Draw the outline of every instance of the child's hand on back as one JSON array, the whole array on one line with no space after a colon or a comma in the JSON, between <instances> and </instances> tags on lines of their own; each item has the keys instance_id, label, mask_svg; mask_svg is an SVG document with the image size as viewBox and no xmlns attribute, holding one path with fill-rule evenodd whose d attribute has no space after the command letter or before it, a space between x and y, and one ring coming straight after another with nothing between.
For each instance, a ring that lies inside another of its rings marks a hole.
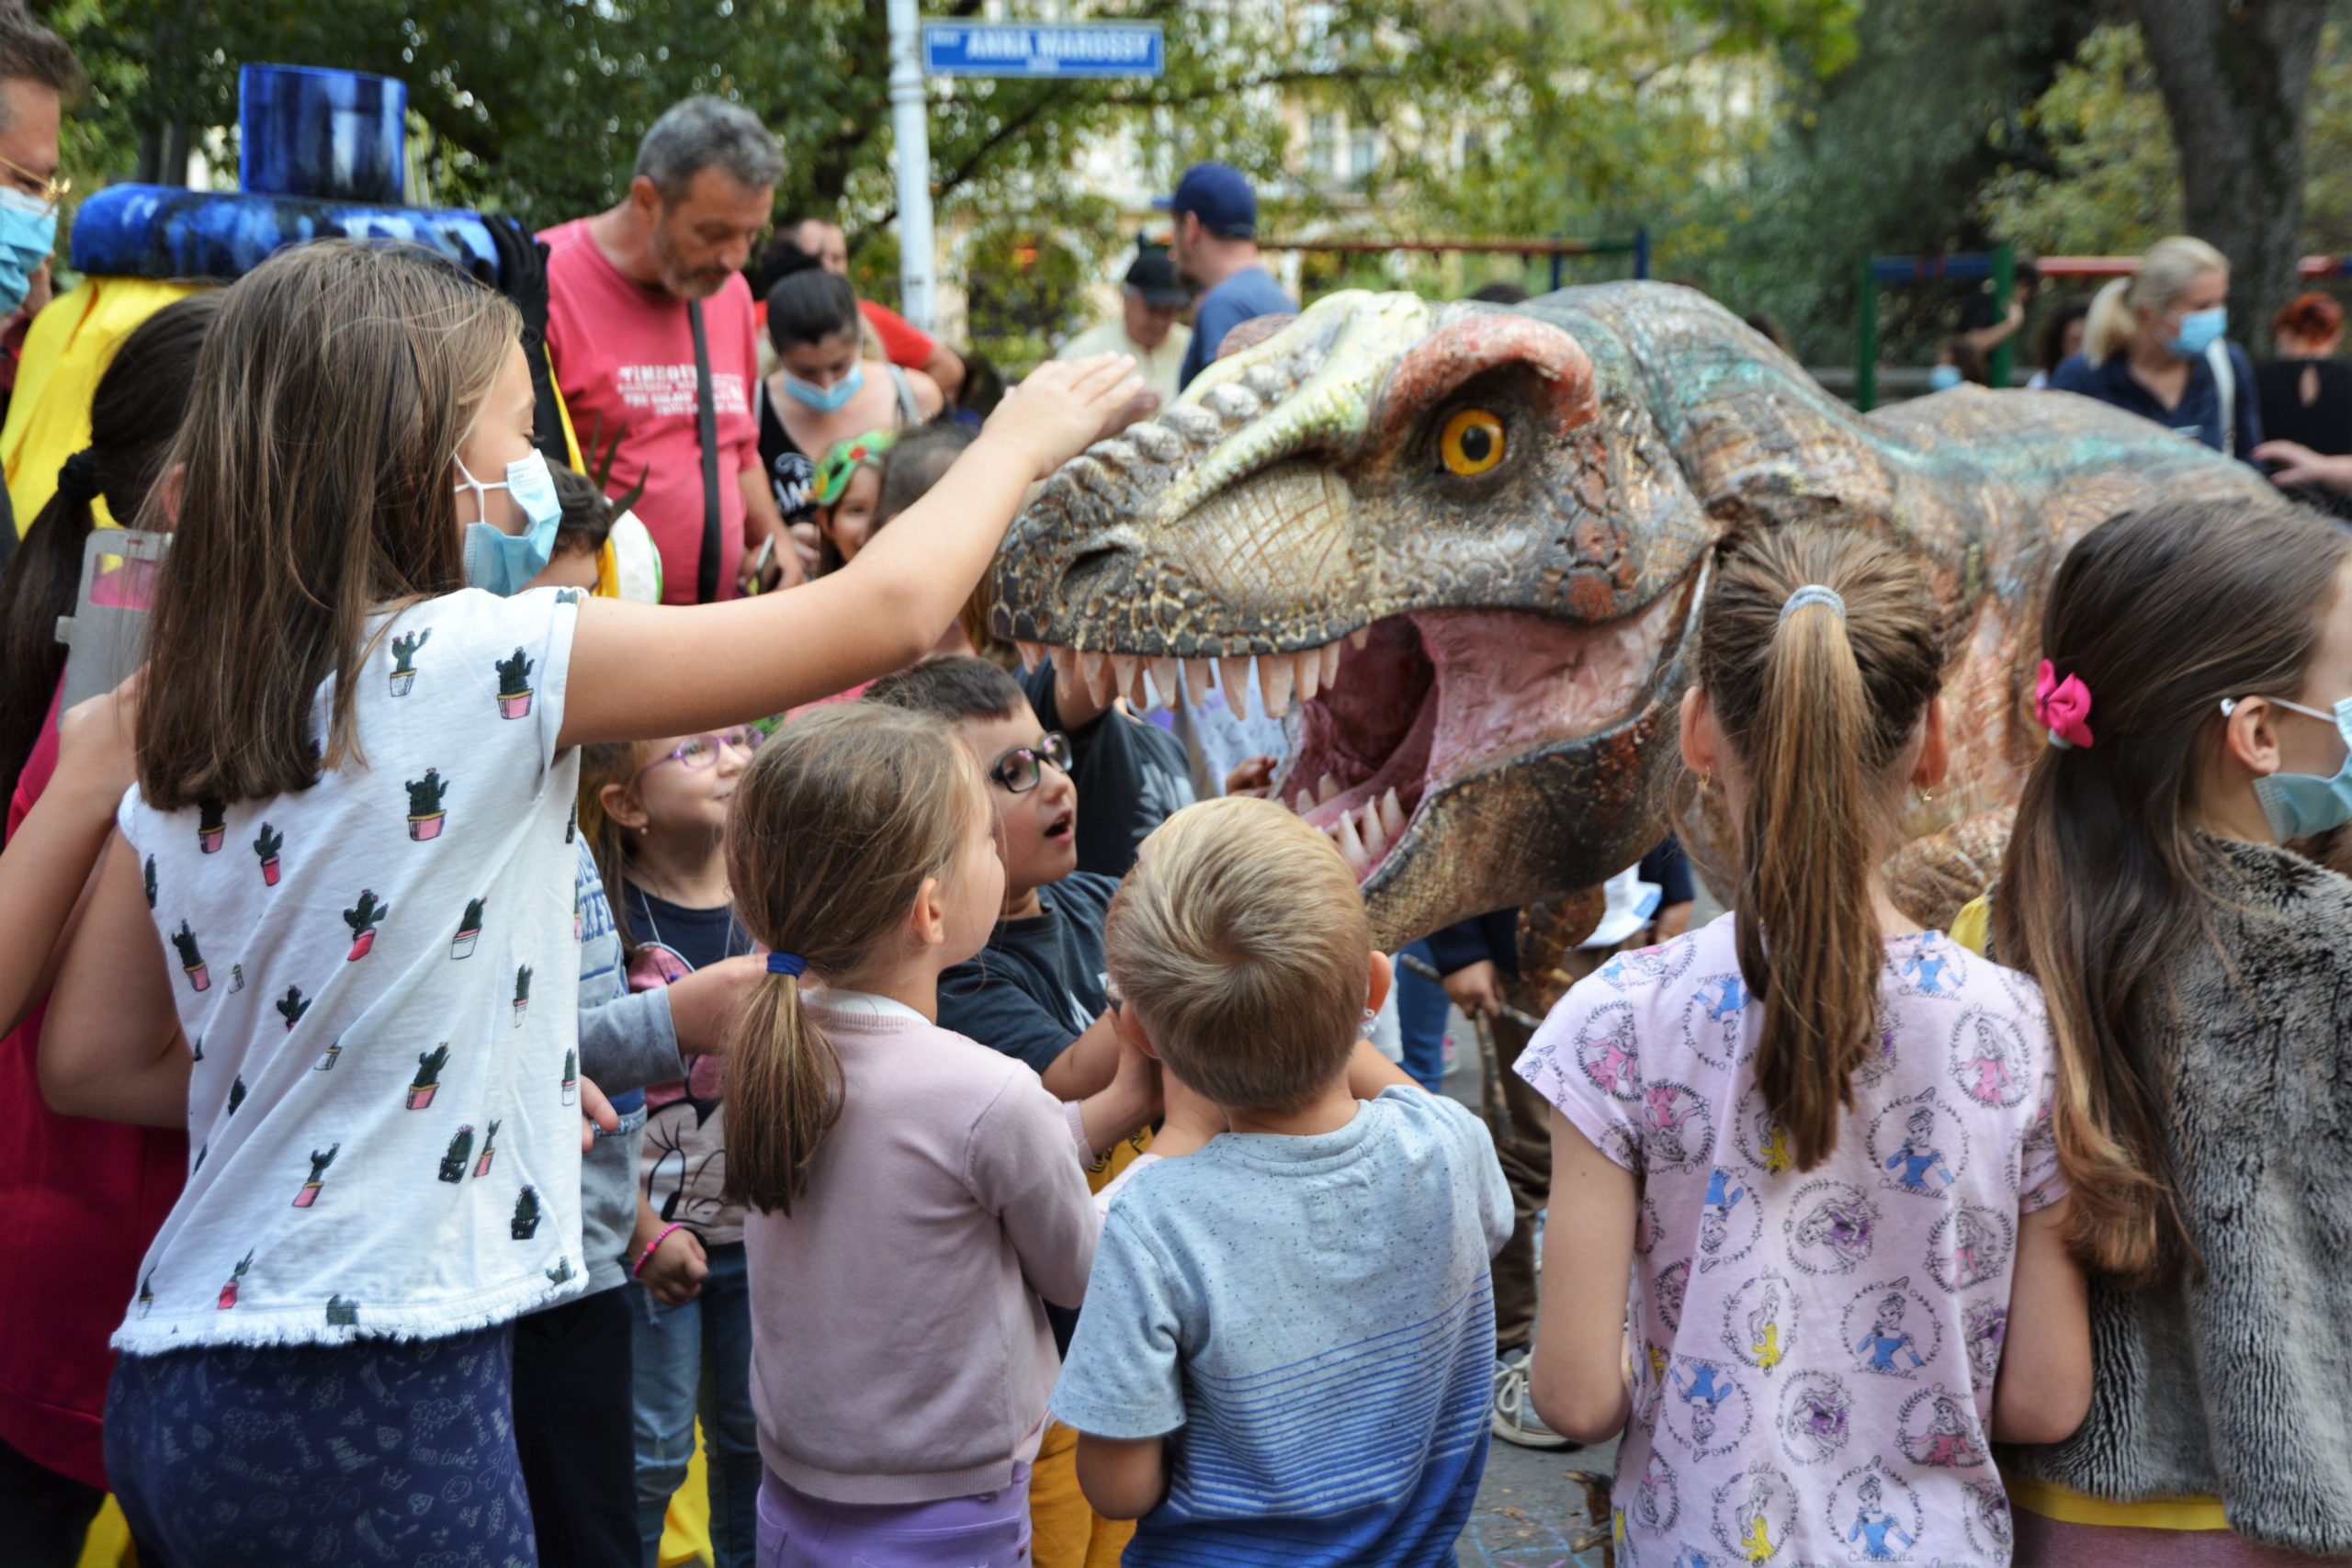
<instances>
[{"instance_id":1,"label":"child's hand on back","mask_svg":"<svg viewBox=\"0 0 2352 1568\"><path fill-rule=\"evenodd\" d=\"M681 1054L723 1054L729 1046L742 1007L764 976L764 959L754 953L723 959L681 977L668 987L673 1029Z\"/></svg>"},{"instance_id":2,"label":"child's hand on back","mask_svg":"<svg viewBox=\"0 0 2352 1568\"><path fill-rule=\"evenodd\" d=\"M1103 355L1069 362L1048 362L1034 370L1005 396L984 427L983 437L1013 443L1032 457L1034 476L1041 480L1102 434L1141 387L1130 355Z\"/></svg>"},{"instance_id":3,"label":"child's hand on back","mask_svg":"<svg viewBox=\"0 0 2352 1568\"><path fill-rule=\"evenodd\" d=\"M582 1120L581 1145L583 1154L592 1150L599 1132L616 1133L619 1127L619 1116L607 1097L595 1083L583 1074L579 1077L580 1102Z\"/></svg>"},{"instance_id":4,"label":"child's hand on back","mask_svg":"<svg viewBox=\"0 0 2352 1568\"><path fill-rule=\"evenodd\" d=\"M137 760L134 738L143 684L143 670L131 675L113 691L77 704L60 716L60 755L51 788L62 786L69 795L104 804L107 815L137 779Z\"/></svg>"}]
</instances>

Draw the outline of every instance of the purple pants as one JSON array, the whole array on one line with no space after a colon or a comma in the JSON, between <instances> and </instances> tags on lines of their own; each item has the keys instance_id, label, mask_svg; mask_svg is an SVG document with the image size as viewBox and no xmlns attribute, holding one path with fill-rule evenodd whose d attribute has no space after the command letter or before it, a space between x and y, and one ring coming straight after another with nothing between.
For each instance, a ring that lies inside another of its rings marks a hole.
<instances>
[{"instance_id":1,"label":"purple pants","mask_svg":"<svg viewBox=\"0 0 2352 1568\"><path fill-rule=\"evenodd\" d=\"M1016 1463L1011 1484L994 1493L906 1506L865 1506L831 1503L799 1494L764 1472L758 1496L757 1568L1023 1568L1030 1562L1029 1464Z\"/></svg>"}]
</instances>

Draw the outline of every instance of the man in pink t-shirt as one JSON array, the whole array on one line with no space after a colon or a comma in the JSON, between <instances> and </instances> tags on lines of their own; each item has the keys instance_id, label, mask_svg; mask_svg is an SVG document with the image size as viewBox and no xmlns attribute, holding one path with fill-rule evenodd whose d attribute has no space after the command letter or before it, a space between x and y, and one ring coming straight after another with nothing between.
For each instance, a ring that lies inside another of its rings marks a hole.
<instances>
[{"instance_id":1,"label":"man in pink t-shirt","mask_svg":"<svg viewBox=\"0 0 2352 1568\"><path fill-rule=\"evenodd\" d=\"M661 549L667 602L690 604L733 595L745 582L762 543L776 540L771 572L797 581L797 565L762 473L752 395L758 370L752 301L741 270L767 221L783 165L775 140L750 111L718 99L695 96L666 110L641 141L628 196L610 210L548 229L548 348L553 372L591 471L605 471L612 494L644 486L634 506ZM693 314L700 307L708 383L698 375ZM700 432L706 389L716 436L707 454Z\"/></svg>"}]
</instances>

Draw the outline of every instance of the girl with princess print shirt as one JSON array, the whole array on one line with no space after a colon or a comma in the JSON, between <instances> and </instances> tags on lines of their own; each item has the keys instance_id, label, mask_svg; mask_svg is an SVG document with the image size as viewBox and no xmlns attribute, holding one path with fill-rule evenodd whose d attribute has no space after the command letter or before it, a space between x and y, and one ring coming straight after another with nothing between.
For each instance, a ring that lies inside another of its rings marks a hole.
<instances>
[{"instance_id":1,"label":"girl with princess print shirt","mask_svg":"<svg viewBox=\"0 0 2352 1568\"><path fill-rule=\"evenodd\" d=\"M19 1015L86 881L90 888L55 982L40 1052L43 1091L62 1111L188 1128L195 1151L186 1189L141 1263L142 1293L122 1327L107 1426L108 1474L139 1537L176 1563L289 1562L276 1520L327 1517L304 1551L345 1562L366 1537L405 1560L452 1551L529 1562L534 1548L509 1416L512 1320L581 1290L579 1134L582 1109L612 1114L576 1071L571 819L579 744L740 724L905 664L968 595L1028 485L1080 447L1131 390L1117 362L1045 367L1005 404L934 506L921 506L827 582L790 594L681 610L517 589L545 563L560 511L531 434L533 396L512 305L438 259L397 248L331 241L284 250L225 292L167 468L177 542L160 576L142 687L67 725L57 779L0 863L0 1022ZM440 1179L456 1132L498 1121L497 1160ZM283 842L276 883L222 848L266 836ZM360 1455L327 1432L328 1411L395 1436ZM184 1463L198 1427L253 1445ZM362 1472L399 1463L411 1471L397 1487ZM368 897L361 942L345 918Z\"/></svg>"},{"instance_id":2,"label":"girl with princess print shirt","mask_svg":"<svg viewBox=\"0 0 2352 1568\"><path fill-rule=\"evenodd\" d=\"M1875 870L1906 785L1936 784L1944 769L1941 615L1925 582L1892 547L1860 535L1792 528L1725 542L1700 615L1698 682L1682 708L1683 755L1739 825L1745 857L1734 912L1668 944L1618 958L1572 990L1536 1034L1517 1069L1554 1104L1555 1176L1545 1245L1561 1261L1547 1276L1532 1378L1537 1408L1556 1430L1590 1442L1624 1431L1615 1511L1628 1556L1639 1561L2009 1562L2005 1506L1987 1514L1980 1493L2000 1489L1988 1439L2050 1442L2074 1430L2090 1399L2086 1284L2060 1240L2066 1202L2052 1150L2030 1136L2055 1092L2042 1007L2033 984L1902 918ZM2001 1068L2037 1090L2007 1097L1983 1067L1984 1041L1997 1041Z\"/></svg>"}]
</instances>

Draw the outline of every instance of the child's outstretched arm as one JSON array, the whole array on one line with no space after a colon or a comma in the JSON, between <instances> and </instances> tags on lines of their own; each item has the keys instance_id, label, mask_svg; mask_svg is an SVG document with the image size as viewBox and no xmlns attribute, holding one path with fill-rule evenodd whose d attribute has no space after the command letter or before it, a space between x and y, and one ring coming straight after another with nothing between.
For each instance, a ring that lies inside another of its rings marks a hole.
<instances>
[{"instance_id":1,"label":"child's outstretched arm","mask_svg":"<svg viewBox=\"0 0 2352 1568\"><path fill-rule=\"evenodd\" d=\"M1552 1114L1553 1179L1544 1245L1546 1279L1539 1308L1531 1391L1539 1414L1553 1429L1579 1443L1600 1443L1620 1432L1632 1410L1624 1372L1624 1320L1629 1297L1638 1197L1634 1175L1605 1156L1568 1117L1555 1110Z\"/></svg>"},{"instance_id":2,"label":"child's outstretched arm","mask_svg":"<svg viewBox=\"0 0 2352 1568\"><path fill-rule=\"evenodd\" d=\"M871 539L849 567L790 592L684 609L592 599L579 608L560 745L644 739L743 723L834 694L915 661L935 643L986 570L1028 488L1088 445L1135 389L1131 358L1108 355L1040 367L1009 395L975 442L926 496Z\"/></svg>"},{"instance_id":3,"label":"child's outstretched arm","mask_svg":"<svg viewBox=\"0 0 2352 1568\"><path fill-rule=\"evenodd\" d=\"M1992 1437L2004 1443L2054 1443L2073 1435L2088 1413L2093 1389L2087 1280L2063 1241L2068 1204L2064 1200L2023 1217L1992 1412Z\"/></svg>"}]
</instances>

